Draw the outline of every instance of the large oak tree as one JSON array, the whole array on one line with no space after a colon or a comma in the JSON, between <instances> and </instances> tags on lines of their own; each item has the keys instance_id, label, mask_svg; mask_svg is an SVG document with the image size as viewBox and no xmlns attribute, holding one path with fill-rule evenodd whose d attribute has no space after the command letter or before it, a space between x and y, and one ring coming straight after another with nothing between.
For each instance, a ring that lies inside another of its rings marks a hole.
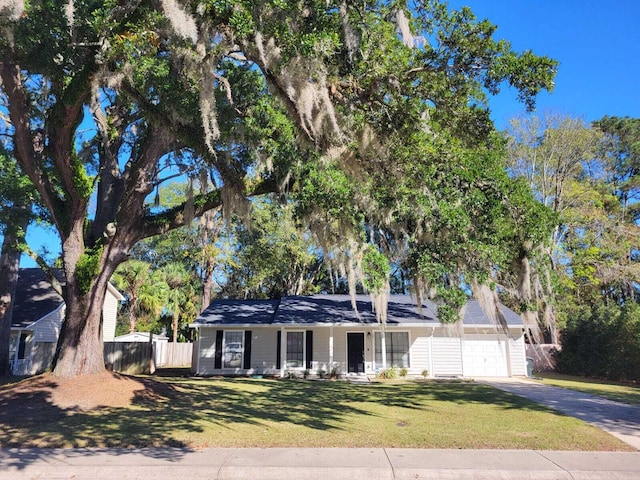
<instances>
[{"instance_id":1,"label":"large oak tree","mask_svg":"<svg viewBox=\"0 0 640 480\"><path fill-rule=\"evenodd\" d=\"M239 1L47 1L11 4L0 11L1 94L7 106L12 153L36 188L61 238L67 310L55 359L54 375L75 376L104 370L99 318L108 280L136 242L181 226L216 206L242 213L247 196L291 189L304 192L302 200L316 199L314 206L325 206L332 221L320 226L318 208L301 208L329 244L340 236L326 231L336 221L342 229L364 223L381 226L396 233L386 240L400 244L401 231L417 248L413 264L431 272L432 280L448 278L462 265L474 274L491 267L482 245L497 246L479 226L496 218L486 212L505 208L511 220L498 237L513 236L525 209L511 207L508 196L519 192L506 178L492 179L500 169L493 153L496 144L485 100L507 81L531 107L538 90L551 87L557 63L529 52L514 53L507 42L492 39L496 28L487 21L477 21L468 8L453 13L440 1L415 2ZM193 193L183 204L164 210L150 209L146 200L164 180L181 175L212 179L209 191ZM357 185L366 195L350 197L343 212L334 209L335 199ZM313 190L324 178L344 179L350 185L327 185L327 191ZM468 239L477 251L458 250ZM459 222L454 215L473 206Z\"/></svg>"}]
</instances>

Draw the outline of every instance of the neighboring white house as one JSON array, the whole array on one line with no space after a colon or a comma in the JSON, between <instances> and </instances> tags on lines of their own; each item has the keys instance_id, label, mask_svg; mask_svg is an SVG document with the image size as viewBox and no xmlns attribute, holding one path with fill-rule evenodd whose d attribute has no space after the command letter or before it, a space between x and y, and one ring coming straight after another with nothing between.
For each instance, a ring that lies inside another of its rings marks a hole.
<instances>
[{"instance_id":1,"label":"neighboring white house","mask_svg":"<svg viewBox=\"0 0 640 480\"><path fill-rule=\"evenodd\" d=\"M425 301L419 311L410 296L393 295L389 298L386 324L382 326L377 322L369 297L357 296L357 312L353 309L350 297L345 295L286 296L279 300L215 300L190 326L200 332L194 350L192 369L196 375L246 375L261 374L283 376L288 372L330 373L334 369L341 374L372 374L391 367L406 368L409 375L427 375L431 377L463 376L465 377L526 375L524 328L521 316L502 305L505 324L500 326L491 322L476 300L470 300L463 310L463 322L457 326L443 325L437 318L435 304Z\"/></svg>"},{"instance_id":2,"label":"neighboring white house","mask_svg":"<svg viewBox=\"0 0 640 480\"><path fill-rule=\"evenodd\" d=\"M20 269L17 289L13 304L13 312L11 330L10 359L13 373L17 375L35 374L44 371L50 366L65 315L65 305L61 296L54 290L43 271L37 267L28 269ZM113 341L115 333L116 321L119 304L124 298L116 288L109 284L103 306L102 317L103 337L104 341Z\"/></svg>"}]
</instances>

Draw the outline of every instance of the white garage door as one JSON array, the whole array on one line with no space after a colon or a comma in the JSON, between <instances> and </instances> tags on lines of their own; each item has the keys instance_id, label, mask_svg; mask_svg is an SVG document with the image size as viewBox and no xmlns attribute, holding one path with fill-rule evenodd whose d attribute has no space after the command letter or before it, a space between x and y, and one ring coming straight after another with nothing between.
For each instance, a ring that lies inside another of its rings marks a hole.
<instances>
[{"instance_id":1,"label":"white garage door","mask_svg":"<svg viewBox=\"0 0 640 480\"><path fill-rule=\"evenodd\" d=\"M497 336L481 335L483 336L465 336L462 341L463 363L463 372L464 376L473 377L478 377L482 376L495 377L508 376L507 358L506 349L506 340Z\"/></svg>"}]
</instances>

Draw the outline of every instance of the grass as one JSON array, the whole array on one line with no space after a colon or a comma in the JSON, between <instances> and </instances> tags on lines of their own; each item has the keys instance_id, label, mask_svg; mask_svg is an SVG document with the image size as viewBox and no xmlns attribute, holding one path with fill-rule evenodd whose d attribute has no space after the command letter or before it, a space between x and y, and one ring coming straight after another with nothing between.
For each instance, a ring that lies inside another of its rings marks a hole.
<instances>
[{"instance_id":1,"label":"grass","mask_svg":"<svg viewBox=\"0 0 640 480\"><path fill-rule=\"evenodd\" d=\"M640 405L640 385L636 384L618 382L582 377L561 374L549 372L543 372L535 374L543 379L541 382L545 384L574 390L589 394L603 397L615 401L633 405Z\"/></svg>"},{"instance_id":2,"label":"grass","mask_svg":"<svg viewBox=\"0 0 640 480\"><path fill-rule=\"evenodd\" d=\"M297 381L286 380L153 378L143 380L148 387L127 408L105 408L89 411L60 409L45 398L41 399L43 406L30 411L31 402L24 398L25 411L0 418L0 447L123 447L168 446L193 448L204 447L385 447L594 450L633 450L617 439L580 421L521 398L480 384L461 382L410 381L394 384L355 385L343 382ZM0 389L0 409L7 405L7 390Z\"/></svg>"}]
</instances>

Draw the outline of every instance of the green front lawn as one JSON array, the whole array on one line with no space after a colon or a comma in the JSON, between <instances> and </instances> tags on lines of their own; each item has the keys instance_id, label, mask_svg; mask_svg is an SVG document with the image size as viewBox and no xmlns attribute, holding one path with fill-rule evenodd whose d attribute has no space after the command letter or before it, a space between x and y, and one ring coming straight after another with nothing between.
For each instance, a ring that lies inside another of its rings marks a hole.
<instances>
[{"instance_id":1,"label":"green front lawn","mask_svg":"<svg viewBox=\"0 0 640 480\"><path fill-rule=\"evenodd\" d=\"M338 382L249 379L194 379L153 377L140 379L148 388L138 393L129 407L112 407L86 411L56 407L46 398L34 398L42 407L0 417L0 446L93 447L165 446L188 447L390 447L584 450L633 450L617 439L582 422L516 396L479 384L467 382L413 381L360 385ZM21 399L11 398L10 389L0 389L0 406ZM21 404L32 405L24 399Z\"/></svg>"},{"instance_id":2,"label":"green front lawn","mask_svg":"<svg viewBox=\"0 0 640 480\"><path fill-rule=\"evenodd\" d=\"M640 405L640 385L602 380L547 372L536 373L537 376L542 377L542 383L574 390L589 394L603 397L611 400L634 405Z\"/></svg>"}]
</instances>

